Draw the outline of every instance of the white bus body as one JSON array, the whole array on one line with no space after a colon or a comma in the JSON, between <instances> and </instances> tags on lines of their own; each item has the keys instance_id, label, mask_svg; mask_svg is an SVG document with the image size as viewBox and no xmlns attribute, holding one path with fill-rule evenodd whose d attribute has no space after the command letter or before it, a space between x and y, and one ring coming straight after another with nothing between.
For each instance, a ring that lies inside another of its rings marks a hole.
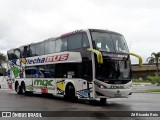
<instances>
[{"instance_id":1,"label":"white bus body","mask_svg":"<svg viewBox=\"0 0 160 120\"><path fill-rule=\"evenodd\" d=\"M99 99L104 102L108 98L124 98L130 96L132 91L131 86L132 86L131 75L131 68L129 52L127 50L127 46L125 42L122 38L123 37L121 34L106 30L87 29L87 30L74 31L73 33L66 34L57 38L46 40L39 43L31 44L14 49L8 50L8 55L10 70L10 77L13 81L12 87L18 94L33 93L47 93L55 95L63 96L70 100L75 98L88 99ZM119 44L122 44L118 41L124 42L122 47L117 48ZM105 41L110 41L109 49L105 42ZM77 41L81 39L81 42ZM106 48L106 51L103 49ZM75 40L73 44L74 38ZM53 45L51 48L51 44Z\"/></svg>"}]
</instances>

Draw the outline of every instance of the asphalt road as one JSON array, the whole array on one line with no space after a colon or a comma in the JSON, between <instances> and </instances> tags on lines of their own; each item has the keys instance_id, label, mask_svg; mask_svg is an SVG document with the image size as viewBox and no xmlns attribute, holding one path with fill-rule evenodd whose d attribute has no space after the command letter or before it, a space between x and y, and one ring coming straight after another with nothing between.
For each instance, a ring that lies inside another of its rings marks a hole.
<instances>
[{"instance_id":1,"label":"asphalt road","mask_svg":"<svg viewBox=\"0 0 160 120\"><path fill-rule=\"evenodd\" d=\"M91 104L87 102L81 100L77 103L71 103L66 101L61 98L49 97L45 97L41 95L26 96L22 95L18 95L14 92L9 90L0 90L0 111L94 111L95 117L78 117L75 119L79 120L83 119L82 120L86 119L91 120L98 119L102 119L113 120L111 119L122 120L149 120L151 119L156 120L160 119L160 116L151 118L152 117L124 117L126 118L120 117L121 118L114 117L106 118L104 114L96 114L96 111L147 111L160 111L160 94L156 93L133 93L131 97L129 98L124 98L108 99L106 104L105 105L95 104ZM56 117L56 120L65 119L71 120L76 118L74 117L65 117L61 116L63 117ZM50 117L51 118L30 118L30 119L45 120L54 119ZM23 118L23 120L24 119L28 120L28 118ZM6 120L7 120L10 118L6 118ZM14 119L16 120L17 118L15 118ZM22 119L22 118L18 118L19 119ZM14 118L12 118L9 119L13 119Z\"/></svg>"}]
</instances>

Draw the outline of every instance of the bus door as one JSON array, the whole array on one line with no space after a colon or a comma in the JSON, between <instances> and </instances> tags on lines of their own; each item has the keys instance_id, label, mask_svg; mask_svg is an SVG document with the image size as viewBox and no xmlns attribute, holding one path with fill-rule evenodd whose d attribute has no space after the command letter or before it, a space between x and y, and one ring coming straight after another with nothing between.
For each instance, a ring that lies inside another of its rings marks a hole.
<instances>
[{"instance_id":1,"label":"bus door","mask_svg":"<svg viewBox=\"0 0 160 120\"><path fill-rule=\"evenodd\" d=\"M92 85L93 87L92 80L92 61L87 61L83 62L83 93L85 97L89 97L90 99L91 95L92 97L91 92L93 88Z\"/></svg>"}]
</instances>

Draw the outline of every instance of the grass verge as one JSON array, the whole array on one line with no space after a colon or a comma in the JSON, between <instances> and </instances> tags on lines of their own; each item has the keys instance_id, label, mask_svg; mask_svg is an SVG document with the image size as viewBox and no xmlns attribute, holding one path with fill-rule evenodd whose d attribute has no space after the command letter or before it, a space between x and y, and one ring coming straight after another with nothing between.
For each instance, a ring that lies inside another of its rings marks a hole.
<instances>
[{"instance_id":1,"label":"grass verge","mask_svg":"<svg viewBox=\"0 0 160 120\"><path fill-rule=\"evenodd\" d=\"M160 92L160 89L150 89L148 90L144 90L144 92Z\"/></svg>"},{"instance_id":2,"label":"grass verge","mask_svg":"<svg viewBox=\"0 0 160 120\"><path fill-rule=\"evenodd\" d=\"M132 80L134 84L135 83L152 83L148 80Z\"/></svg>"}]
</instances>

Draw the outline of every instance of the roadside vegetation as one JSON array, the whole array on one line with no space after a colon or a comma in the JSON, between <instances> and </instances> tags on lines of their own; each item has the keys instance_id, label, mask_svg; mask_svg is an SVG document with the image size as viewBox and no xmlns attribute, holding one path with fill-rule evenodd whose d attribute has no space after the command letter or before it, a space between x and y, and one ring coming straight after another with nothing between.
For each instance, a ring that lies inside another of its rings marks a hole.
<instances>
[{"instance_id":1,"label":"roadside vegetation","mask_svg":"<svg viewBox=\"0 0 160 120\"><path fill-rule=\"evenodd\" d=\"M135 79L133 80L133 84L147 83L150 83L154 85L160 86L160 75L155 74L154 76L147 76L147 80L139 79Z\"/></svg>"},{"instance_id":2,"label":"roadside vegetation","mask_svg":"<svg viewBox=\"0 0 160 120\"><path fill-rule=\"evenodd\" d=\"M160 89L150 89L148 90L144 90L144 92L160 92Z\"/></svg>"},{"instance_id":3,"label":"roadside vegetation","mask_svg":"<svg viewBox=\"0 0 160 120\"><path fill-rule=\"evenodd\" d=\"M160 77L157 73L155 76L147 76L148 82L149 80L151 84L157 84L158 87L160 84Z\"/></svg>"},{"instance_id":4,"label":"roadside vegetation","mask_svg":"<svg viewBox=\"0 0 160 120\"><path fill-rule=\"evenodd\" d=\"M140 79L141 80L137 79L133 79L133 81L132 79L133 83L138 83L136 84L141 83L152 83L148 80L144 80Z\"/></svg>"},{"instance_id":5,"label":"roadside vegetation","mask_svg":"<svg viewBox=\"0 0 160 120\"><path fill-rule=\"evenodd\" d=\"M147 76L147 82L149 82L154 85L155 84L157 84L158 87L160 84L160 78L159 71L157 70L159 70L160 56L160 52L155 53L154 51L152 54L151 52L151 56L147 58L147 62L150 64L152 64L156 65L156 71L155 75L151 76L149 76L151 75Z\"/></svg>"},{"instance_id":6,"label":"roadside vegetation","mask_svg":"<svg viewBox=\"0 0 160 120\"><path fill-rule=\"evenodd\" d=\"M151 56L147 58L147 62L150 64L155 64L156 66L156 74L158 74L159 65L160 61L160 52L156 53L155 52L151 53Z\"/></svg>"}]
</instances>

